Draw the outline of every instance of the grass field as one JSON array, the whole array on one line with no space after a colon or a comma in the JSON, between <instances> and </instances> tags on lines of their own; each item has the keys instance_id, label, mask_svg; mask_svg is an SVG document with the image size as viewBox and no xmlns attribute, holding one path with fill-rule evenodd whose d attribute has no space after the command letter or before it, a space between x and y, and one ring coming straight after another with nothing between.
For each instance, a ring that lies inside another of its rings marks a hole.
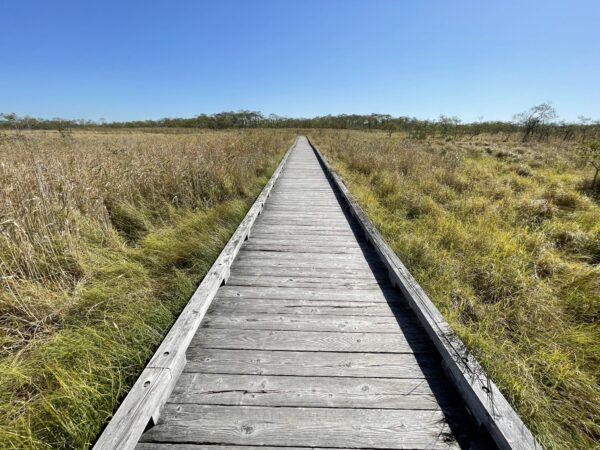
<instances>
[{"instance_id":1,"label":"grass field","mask_svg":"<svg viewBox=\"0 0 600 450\"><path fill-rule=\"evenodd\" d=\"M574 145L555 142L522 144L517 135L493 138L488 136L459 140L429 138L421 141L409 141L404 135L345 131L315 131L309 134L333 164L389 243L518 411L544 447L548 449L600 448L600 204L584 187L593 173L579 164Z\"/></svg>"},{"instance_id":2,"label":"grass field","mask_svg":"<svg viewBox=\"0 0 600 450\"><path fill-rule=\"evenodd\" d=\"M294 137L293 131L261 130L212 132L174 129L166 133L158 130L55 132L2 132L0 141L0 448L88 448L247 210ZM401 133L313 130L307 132L326 154L390 244L547 449L600 448L600 206L597 196L584 188L594 172L578 163L574 143L521 143L518 136L409 140Z\"/></svg>"},{"instance_id":3,"label":"grass field","mask_svg":"<svg viewBox=\"0 0 600 450\"><path fill-rule=\"evenodd\" d=\"M256 130L243 132L144 133L137 131L112 132L3 132L0 137L0 362L0 448L87 448L117 405L237 225L294 138L293 132Z\"/></svg>"}]
</instances>

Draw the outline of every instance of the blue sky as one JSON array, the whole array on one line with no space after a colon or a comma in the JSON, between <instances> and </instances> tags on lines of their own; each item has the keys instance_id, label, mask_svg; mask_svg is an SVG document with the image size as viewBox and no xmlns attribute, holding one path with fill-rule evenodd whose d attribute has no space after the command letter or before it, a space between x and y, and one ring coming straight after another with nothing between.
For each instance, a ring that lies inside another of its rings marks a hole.
<instances>
[{"instance_id":1,"label":"blue sky","mask_svg":"<svg viewBox=\"0 0 600 450\"><path fill-rule=\"evenodd\" d=\"M564 120L575 120L580 114L600 120L600 0L493 1L429 0L291 0L133 1L0 0L0 111L34 116L118 120L192 116L197 114L244 109L301 117L327 114L376 112L429 118L455 114L464 120L507 119L535 104L550 100Z\"/></svg>"}]
</instances>

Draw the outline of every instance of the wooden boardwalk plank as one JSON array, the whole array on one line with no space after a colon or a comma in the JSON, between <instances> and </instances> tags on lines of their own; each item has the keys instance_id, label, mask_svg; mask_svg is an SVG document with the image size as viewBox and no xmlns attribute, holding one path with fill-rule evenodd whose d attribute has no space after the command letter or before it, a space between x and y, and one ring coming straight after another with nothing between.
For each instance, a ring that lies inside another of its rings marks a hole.
<instances>
[{"instance_id":1,"label":"wooden boardwalk plank","mask_svg":"<svg viewBox=\"0 0 600 450\"><path fill-rule=\"evenodd\" d=\"M421 332L419 325L415 323L414 316L396 317L391 314L387 317L336 316L321 315L317 318L310 315L302 316L290 314L278 314L249 312L239 307L238 314L232 315L230 311L220 311L216 308L203 322L205 328L216 328L244 330L299 331L353 333L399 333L399 324L405 333L417 334Z\"/></svg>"},{"instance_id":2,"label":"wooden boardwalk plank","mask_svg":"<svg viewBox=\"0 0 600 450\"><path fill-rule=\"evenodd\" d=\"M313 235L296 237L284 236L270 233L268 237L264 236L259 236L253 235L251 240L248 244L255 244L259 243L266 244L274 243L281 244L295 244L293 245L304 244L311 245L318 244L324 246L340 246L345 245L356 246L367 249L367 245L365 240L359 240L352 236L344 237L337 237Z\"/></svg>"},{"instance_id":3,"label":"wooden boardwalk plank","mask_svg":"<svg viewBox=\"0 0 600 450\"><path fill-rule=\"evenodd\" d=\"M331 269L340 270L354 270L356 269L364 271L369 268L369 265L363 261L358 260L349 262L347 261L339 261L327 259L324 257L313 259L302 259L278 258L277 255L271 255L271 258L258 260L249 258L240 259L236 260L236 266L241 267L261 267L300 268L298 269L307 268L315 269L319 268L327 270ZM379 267L380 271L384 269Z\"/></svg>"},{"instance_id":4,"label":"wooden boardwalk plank","mask_svg":"<svg viewBox=\"0 0 600 450\"><path fill-rule=\"evenodd\" d=\"M304 278L320 278L325 280L330 279L347 278L351 278L355 280L365 280L370 281L377 280L382 282L387 281L387 275L383 270L368 272L358 269L312 268L287 267L242 265L235 262L232 268L232 275L257 276L287 277Z\"/></svg>"},{"instance_id":5,"label":"wooden boardwalk plank","mask_svg":"<svg viewBox=\"0 0 600 450\"><path fill-rule=\"evenodd\" d=\"M337 246L325 246L301 244L282 244L272 243L268 244L252 242L246 245L245 249L249 250L288 253L301 254L306 253L331 254L362 255L363 251L359 245L352 246L347 245Z\"/></svg>"},{"instance_id":6,"label":"wooden boardwalk plank","mask_svg":"<svg viewBox=\"0 0 600 450\"><path fill-rule=\"evenodd\" d=\"M136 450L283 450L283 447L255 446L241 446L214 444L198 444L188 443L176 444L160 442L161 443L141 442L136 446ZM284 450L306 450L306 447L292 447L286 446ZM312 447L316 450L332 450L330 449L320 448Z\"/></svg>"},{"instance_id":7,"label":"wooden boardwalk plank","mask_svg":"<svg viewBox=\"0 0 600 450\"><path fill-rule=\"evenodd\" d=\"M195 444L189 443L175 444L160 442L162 443L142 442L136 446L136 450L307 450L307 447L292 447L288 446L284 447L260 446L251 445L245 446L236 445L208 444ZM311 449L318 450L334 450L330 448L316 447L311 447ZM352 450L360 450L353 446ZM335 449L340 450L340 448Z\"/></svg>"},{"instance_id":8,"label":"wooden boardwalk plank","mask_svg":"<svg viewBox=\"0 0 600 450\"><path fill-rule=\"evenodd\" d=\"M432 355L422 354L417 358L414 353L356 353L287 351L208 349L200 347L192 347L188 352L188 362L183 371L188 372L271 375L347 377L410 378L438 378L442 376L439 360Z\"/></svg>"},{"instance_id":9,"label":"wooden boardwalk plank","mask_svg":"<svg viewBox=\"0 0 600 450\"><path fill-rule=\"evenodd\" d=\"M261 313L276 314L305 315L309 317L313 315L328 315L332 316L336 315L347 316L367 316L392 317L398 308L395 304L393 309L389 304L378 302L363 302L329 301L254 299L222 298L217 297L211 310L215 312L225 312L229 314L242 313ZM406 308L401 308L399 312L407 312Z\"/></svg>"},{"instance_id":10,"label":"wooden boardwalk plank","mask_svg":"<svg viewBox=\"0 0 600 450\"><path fill-rule=\"evenodd\" d=\"M382 285L391 287L387 282L374 279L369 280L365 278L342 278L306 277L276 276L252 275L248 275L244 274L233 274L228 281L228 286L254 286L277 287L301 287L308 288L324 286L349 289L380 288Z\"/></svg>"},{"instance_id":11,"label":"wooden boardwalk plank","mask_svg":"<svg viewBox=\"0 0 600 450\"><path fill-rule=\"evenodd\" d=\"M475 429L443 373L438 354L399 291L389 284L386 270L355 219L346 213L307 140L299 139L265 205L230 268L226 284L220 287L208 312L186 351L187 363L157 423L144 434L137 450L202 450L230 448L236 450L314 448L411 448L446 449L463 447Z\"/></svg>"},{"instance_id":12,"label":"wooden boardwalk plank","mask_svg":"<svg viewBox=\"0 0 600 450\"><path fill-rule=\"evenodd\" d=\"M351 228L347 221L344 217L336 218L328 216L316 218L304 218L298 217L294 218L278 216L271 214L263 214L256 222L256 227L275 225L276 226L303 227L318 228L316 227L335 228L346 229L351 230Z\"/></svg>"},{"instance_id":13,"label":"wooden boardwalk plank","mask_svg":"<svg viewBox=\"0 0 600 450\"><path fill-rule=\"evenodd\" d=\"M440 410L442 402L447 409L452 407L456 399L448 393L448 387L442 379L410 379L355 378L345 377L304 377L300 380L293 376L272 376L183 373L169 400L174 403L188 403L221 405L272 406L388 409L409 409Z\"/></svg>"},{"instance_id":14,"label":"wooden boardwalk plank","mask_svg":"<svg viewBox=\"0 0 600 450\"><path fill-rule=\"evenodd\" d=\"M263 298L287 300L292 299L323 300L338 300L364 302L372 302L376 301L387 302L401 301L401 297L395 290L383 290L376 286L370 288L366 287L362 289L341 289L333 284L328 288L324 287L306 288L287 287L233 286L227 285L221 288L218 294L219 297L250 298Z\"/></svg>"},{"instance_id":15,"label":"wooden boardwalk plank","mask_svg":"<svg viewBox=\"0 0 600 450\"><path fill-rule=\"evenodd\" d=\"M249 260L259 260L263 259L270 260L274 259L281 260L306 261L312 261L316 259L323 259L329 262L353 262L361 265L366 268L369 267L367 262L361 252L354 254L348 254L328 253L326 248L325 250L320 252L294 252L280 253L257 250L249 250L245 248L239 252L238 257L240 261Z\"/></svg>"},{"instance_id":16,"label":"wooden boardwalk plank","mask_svg":"<svg viewBox=\"0 0 600 450\"><path fill-rule=\"evenodd\" d=\"M398 353L406 353L429 352L433 351L431 343L422 338L421 329L416 336L409 334L410 330L405 334L399 329L396 334L384 333L351 333L329 332L292 331L216 329L202 328L198 332L190 344L190 349L198 346L204 348L239 349L274 350L309 351L356 352Z\"/></svg>"},{"instance_id":17,"label":"wooden boardwalk plank","mask_svg":"<svg viewBox=\"0 0 600 450\"><path fill-rule=\"evenodd\" d=\"M327 447L362 447L384 449L438 449L459 448L447 423L448 417L443 412L434 410L390 410L282 407L270 408L247 406L222 406L191 404L167 404L160 423L145 433L143 442L207 442L240 445L253 445Z\"/></svg>"}]
</instances>

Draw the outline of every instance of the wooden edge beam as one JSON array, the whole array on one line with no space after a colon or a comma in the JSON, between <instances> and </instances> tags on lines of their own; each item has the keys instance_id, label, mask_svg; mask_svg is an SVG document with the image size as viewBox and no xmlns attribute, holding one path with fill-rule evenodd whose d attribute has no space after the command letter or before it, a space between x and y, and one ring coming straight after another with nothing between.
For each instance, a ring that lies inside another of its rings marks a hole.
<instances>
[{"instance_id":1,"label":"wooden edge beam","mask_svg":"<svg viewBox=\"0 0 600 450\"><path fill-rule=\"evenodd\" d=\"M317 147L309 140L310 144L329 178L372 245L387 268L389 278L393 285L399 288L410 306L414 311L442 358L443 367L477 423L483 426L501 450L522 450L541 449L540 445L518 415L461 340L453 331L440 312L380 234L336 172L332 168Z\"/></svg>"},{"instance_id":2,"label":"wooden edge beam","mask_svg":"<svg viewBox=\"0 0 600 450\"><path fill-rule=\"evenodd\" d=\"M163 407L171 393L186 363L186 351L193 337L197 331L218 289L228 278L231 265L254 224L283 169L291 152L298 142L298 136L282 159L280 163L246 215L200 284L152 357L144 370L124 399L93 447L96 450L133 449L149 424L156 423Z\"/></svg>"}]
</instances>

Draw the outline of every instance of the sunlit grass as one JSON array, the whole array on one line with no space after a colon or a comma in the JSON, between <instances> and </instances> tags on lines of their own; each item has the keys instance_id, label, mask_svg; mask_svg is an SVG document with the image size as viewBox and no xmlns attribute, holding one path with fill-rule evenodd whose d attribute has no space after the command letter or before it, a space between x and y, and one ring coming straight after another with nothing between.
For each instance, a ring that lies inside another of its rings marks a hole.
<instances>
[{"instance_id":1,"label":"sunlit grass","mask_svg":"<svg viewBox=\"0 0 600 450\"><path fill-rule=\"evenodd\" d=\"M521 415L545 448L598 448L600 432L600 205L580 189L589 173L577 164L573 147L559 143L535 143L524 145L516 139L495 139L481 135L478 140L452 141L431 139L417 143L399 135L389 137L381 133L318 131L312 136L343 177L386 239Z\"/></svg>"},{"instance_id":2,"label":"sunlit grass","mask_svg":"<svg viewBox=\"0 0 600 450\"><path fill-rule=\"evenodd\" d=\"M0 345L0 448L86 448L92 443L197 285L225 244L293 138L292 132L255 131L170 135L131 133L79 133L66 138L50 133L11 134L0 143L0 277Z\"/></svg>"}]
</instances>

